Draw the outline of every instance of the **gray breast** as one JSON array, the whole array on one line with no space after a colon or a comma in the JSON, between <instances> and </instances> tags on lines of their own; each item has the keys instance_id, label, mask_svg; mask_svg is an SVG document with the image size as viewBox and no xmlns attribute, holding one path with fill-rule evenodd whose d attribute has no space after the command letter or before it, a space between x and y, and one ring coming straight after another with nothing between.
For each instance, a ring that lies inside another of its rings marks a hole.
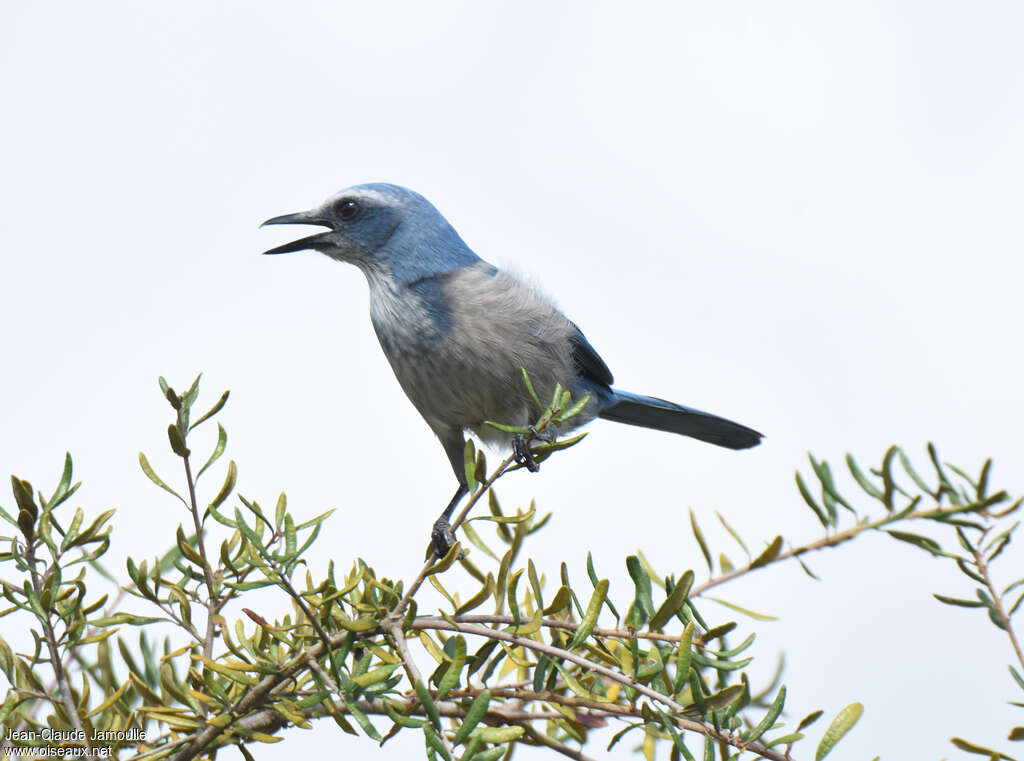
<instances>
[{"instance_id":1,"label":"gray breast","mask_svg":"<svg viewBox=\"0 0 1024 761\"><path fill-rule=\"evenodd\" d=\"M522 383L520 368L525 368L543 402L549 401L556 383L573 390L578 380L570 343L576 329L548 299L516 277L481 264L420 283L401 298L391 288L371 287L371 315L378 337L404 391L435 432L469 428L486 440L502 442L506 437L483 423L488 420L524 426L538 416Z\"/></svg>"}]
</instances>

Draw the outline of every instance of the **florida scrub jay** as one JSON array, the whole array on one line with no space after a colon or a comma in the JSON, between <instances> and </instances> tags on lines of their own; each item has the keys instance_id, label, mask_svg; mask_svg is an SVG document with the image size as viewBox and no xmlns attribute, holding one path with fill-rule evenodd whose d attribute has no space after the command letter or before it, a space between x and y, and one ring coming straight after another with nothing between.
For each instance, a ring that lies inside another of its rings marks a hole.
<instances>
[{"instance_id":1,"label":"florida scrub jay","mask_svg":"<svg viewBox=\"0 0 1024 761\"><path fill-rule=\"evenodd\" d=\"M446 219L423 196L397 185L374 183L346 188L312 210L271 218L262 224L299 224L323 226L329 229L264 252L276 254L312 249L359 267L369 282L371 320L383 350L403 390L441 442L460 486L435 525L431 536L436 553L442 557L454 541L448 522L468 487L464 470L464 430L470 430L486 442L509 446L513 437L484 424L487 420L527 427L532 419L532 402L522 383L520 368L525 369L541 399L550 399L558 382L576 398L590 393L591 399L580 415L568 421L565 430L585 424L595 417L680 434L734 450L758 445L762 434L745 426L689 407L612 388L613 375L578 327L558 310L552 301L524 281L482 260L467 246Z\"/></svg>"}]
</instances>

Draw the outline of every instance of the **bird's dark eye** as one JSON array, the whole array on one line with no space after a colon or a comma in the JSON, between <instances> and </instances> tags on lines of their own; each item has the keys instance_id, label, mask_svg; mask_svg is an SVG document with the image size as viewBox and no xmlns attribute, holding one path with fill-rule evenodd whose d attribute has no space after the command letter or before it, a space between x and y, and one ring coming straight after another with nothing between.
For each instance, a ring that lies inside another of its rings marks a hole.
<instances>
[{"instance_id":1,"label":"bird's dark eye","mask_svg":"<svg viewBox=\"0 0 1024 761\"><path fill-rule=\"evenodd\" d=\"M339 215L343 221L350 221L356 218L361 213L361 207L356 201L348 199L341 202L338 207L338 211Z\"/></svg>"}]
</instances>

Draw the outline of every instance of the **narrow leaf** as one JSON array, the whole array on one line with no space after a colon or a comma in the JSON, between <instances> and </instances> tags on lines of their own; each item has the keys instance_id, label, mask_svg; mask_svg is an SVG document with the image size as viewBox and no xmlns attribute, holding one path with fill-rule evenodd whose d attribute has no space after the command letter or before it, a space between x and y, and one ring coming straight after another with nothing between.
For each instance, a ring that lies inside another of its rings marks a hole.
<instances>
[{"instance_id":1,"label":"narrow leaf","mask_svg":"<svg viewBox=\"0 0 1024 761\"><path fill-rule=\"evenodd\" d=\"M713 572L713 563L711 554L709 548L692 509L690 511L690 520L693 533L699 545L708 566L710 572Z\"/></svg>"},{"instance_id":2,"label":"narrow leaf","mask_svg":"<svg viewBox=\"0 0 1024 761\"><path fill-rule=\"evenodd\" d=\"M815 753L815 761L819 761L826 757L844 735L856 724L863 712L862 703L854 702L840 711L824 734Z\"/></svg>"}]
</instances>

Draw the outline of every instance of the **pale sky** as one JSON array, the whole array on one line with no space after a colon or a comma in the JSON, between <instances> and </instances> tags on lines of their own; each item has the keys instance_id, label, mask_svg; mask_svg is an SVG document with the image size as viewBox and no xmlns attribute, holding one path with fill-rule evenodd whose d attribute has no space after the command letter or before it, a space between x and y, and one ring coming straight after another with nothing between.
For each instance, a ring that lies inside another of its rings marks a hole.
<instances>
[{"instance_id":1,"label":"pale sky","mask_svg":"<svg viewBox=\"0 0 1024 761\"><path fill-rule=\"evenodd\" d=\"M176 478L157 375L182 388L201 370L206 400L231 387L225 423L243 494L271 502L283 488L297 516L337 508L309 562L314 571L361 556L390 578L415 574L430 525L455 486L442 450L398 386L370 328L363 276L314 253L259 256L297 231L257 228L265 218L311 207L342 187L371 180L405 184L429 197L481 257L540 281L607 360L619 386L714 411L765 432L763 446L741 454L646 430L596 422L587 441L533 475L514 473L498 491L508 507L536 502L555 517L526 550L550 577L563 559L581 580L588 548L620 600L631 593L623 558L640 548L662 573L704 568L686 517L692 506L717 550L737 556L713 514L720 510L754 547L780 533L796 544L819 538L819 529L792 484L809 450L836 463L850 450L867 466L898 442L923 464L929 439L949 461L975 472L988 455L996 459L992 484L1018 495L1024 488L1020 327L1024 194L1024 6L1011 2L371 3L367 2L12 3L0 32L4 165L0 193L3 263L0 469L51 490L68 449L84 485L74 501L93 513L117 507L112 566L165 551L185 514L138 471L137 452L145 449L157 469ZM764 677L785 645L791 722L820 706L830 715L857 699L866 713L834 758L955 758L952 734L1011 750L1003 738L1019 718L1006 638L978 611L942 607L929 593L973 594L951 566L879 534L808 559L823 583L785 565L720 590L721 597L781 617L777 623L739 622L759 634L753 676ZM258 751L260 760L335 750L349 757L399 759L423 753L419 734L376 748L325 723ZM1002 581L1021 576L1021 555L1010 547ZM702 610L724 622L736 616L708 601ZM610 756L632 759L633 741L624 741ZM823 721L798 755L811 758Z\"/></svg>"}]
</instances>

